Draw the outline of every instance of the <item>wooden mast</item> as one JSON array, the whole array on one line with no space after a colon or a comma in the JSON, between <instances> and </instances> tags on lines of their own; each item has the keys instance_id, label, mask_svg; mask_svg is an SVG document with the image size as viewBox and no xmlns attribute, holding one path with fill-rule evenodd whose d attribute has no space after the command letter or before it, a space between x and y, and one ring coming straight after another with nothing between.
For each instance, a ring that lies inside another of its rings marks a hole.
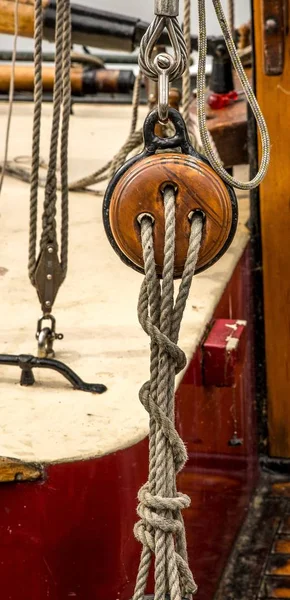
<instances>
[{"instance_id":1,"label":"wooden mast","mask_svg":"<svg viewBox=\"0 0 290 600\"><path fill-rule=\"evenodd\" d=\"M290 85L289 81L290 63L290 37L285 35L288 24L283 25L283 11L287 9L282 0L253 0L256 64L256 91L258 100L267 122L271 139L271 162L268 174L260 188L261 227L263 260L264 298L268 400L269 449L271 457L290 458L290 246L289 242L290 222L290 129L289 125L290 115Z\"/></svg>"}]
</instances>

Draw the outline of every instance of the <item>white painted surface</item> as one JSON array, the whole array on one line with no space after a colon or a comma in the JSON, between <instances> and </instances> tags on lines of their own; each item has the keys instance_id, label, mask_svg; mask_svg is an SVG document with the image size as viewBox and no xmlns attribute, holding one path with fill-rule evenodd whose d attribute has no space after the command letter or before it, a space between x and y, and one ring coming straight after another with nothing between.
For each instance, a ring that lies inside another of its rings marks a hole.
<instances>
[{"instance_id":1,"label":"white painted surface","mask_svg":"<svg viewBox=\"0 0 290 600\"><path fill-rule=\"evenodd\" d=\"M66 362L87 381L105 383L109 390L100 396L73 391L64 379L53 373L35 371L37 383L33 388L22 388L18 385L20 370L9 367L0 367L0 456L8 456L30 461L63 461L98 456L129 446L144 438L148 431L147 415L138 400L138 389L148 377L149 361L149 341L137 322L136 307L142 277L122 264L111 248L104 234L101 216L102 198L90 195L70 194L70 245L68 278L59 293L54 310L58 330L64 333L64 340L56 344L57 358ZM0 279L0 353L35 353L36 343L34 338L37 319L40 315L38 299L27 278L28 216L29 186L8 177L5 181L0 204L0 266L8 271ZM71 123L69 172L70 179L89 173L100 166L118 149L128 132L130 113L130 107L96 106L87 108L76 107ZM249 236L244 225L247 217L247 201L242 201L240 223L237 236L231 248L217 265L195 278L183 322L180 342L188 357L191 357L244 249ZM14 112L11 134L10 157L30 154L31 140L32 109L31 105L16 105ZM41 155L47 160L51 109L44 105ZM0 129L5 129L7 106L0 105ZM0 141L0 151L3 156L3 135Z\"/></svg>"}]
</instances>

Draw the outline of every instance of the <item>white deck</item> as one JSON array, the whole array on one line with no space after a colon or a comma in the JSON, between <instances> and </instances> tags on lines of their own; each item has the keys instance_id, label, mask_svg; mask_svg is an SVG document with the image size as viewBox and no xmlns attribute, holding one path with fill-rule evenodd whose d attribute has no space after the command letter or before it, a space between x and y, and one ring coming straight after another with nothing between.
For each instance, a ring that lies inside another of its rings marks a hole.
<instances>
[{"instance_id":1,"label":"white deck","mask_svg":"<svg viewBox=\"0 0 290 600\"><path fill-rule=\"evenodd\" d=\"M109 390L101 396L74 391L64 379L53 372L35 371L37 382L34 387L24 388L19 385L20 369L9 367L0 367L0 455L31 461L54 462L100 456L131 445L144 438L148 432L148 417L138 399L138 389L148 377L149 353L148 339L137 322L136 308L141 276L122 264L109 245L103 229L101 216L102 198L90 195L72 193L70 197L70 231L69 274L57 298L53 312L57 320L57 331L64 333L64 341L56 343L57 358L66 362L86 381L105 383ZM0 201L0 275L1 297L0 324L0 353L36 353L35 330L40 311L35 290L30 285L27 274L28 222L29 186L7 176ZM93 106L89 107L75 107L75 114L71 120L70 151L70 180L94 171L113 155L126 136L129 128L130 107ZM180 344L190 359L248 241L248 233L244 225L247 217L247 200L241 200L240 223L234 243L217 265L195 278L183 322ZM32 114L32 106L23 104L15 106L12 124L9 156L30 155ZM44 105L42 156L47 160L51 107ZM3 153L7 106L0 104L1 157Z\"/></svg>"}]
</instances>

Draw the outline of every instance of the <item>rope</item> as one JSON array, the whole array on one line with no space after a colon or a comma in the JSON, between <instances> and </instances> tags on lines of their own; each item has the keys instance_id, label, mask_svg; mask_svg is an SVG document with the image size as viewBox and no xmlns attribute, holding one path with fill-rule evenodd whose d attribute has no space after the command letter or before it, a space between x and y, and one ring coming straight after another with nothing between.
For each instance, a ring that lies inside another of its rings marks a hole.
<instances>
[{"instance_id":1,"label":"rope","mask_svg":"<svg viewBox=\"0 0 290 600\"><path fill-rule=\"evenodd\" d=\"M83 191L86 187L97 184L112 178L119 167L123 165L129 153L138 147L142 143L143 137L143 129L136 131L138 119L140 94L142 77L140 72L135 79L132 103L132 116L129 135L127 139L120 149L111 161L110 161L98 170L92 174L74 182L69 185L69 189L73 191Z\"/></svg>"},{"instance_id":2,"label":"rope","mask_svg":"<svg viewBox=\"0 0 290 600\"><path fill-rule=\"evenodd\" d=\"M68 146L69 123L71 100L70 68L71 62L70 54L71 50L71 33L70 0L58 0L57 7L55 42L56 46L55 73L53 100L53 111L49 158L45 188L45 196L42 220L42 230L40 242L40 252L45 249L48 244L54 244L57 248L56 215L57 191L57 180L56 176L58 147L60 136L61 202L61 256L62 282L65 278L67 270L68 244L68 166L67 162ZM39 156L41 125L42 91L42 5L41 0L35 0L35 48L34 52L35 60L34 108L32 158L30 205L29 261L28 266L30 281L35 285L37 229L38 196L39 178Z\"/></svg>"},{"instance_id":3,"label":"rope","mask_svg":"<svg viewBox=\"0 0 290 600\"><path fill-rule=\"evenodd\" d=\"M234 0L227 0L228 4L228 13L229 27L232 35L234 35L235 29L235 9Z\"/></svg>"},{"instance_id":4,"label":"rope","mask_svg":"<svg viewBox=\"0 0 290 600\"><path fill-rule=\"evenodd\" d=\"M2 190L8 160L7 162L8 157L9 143L11 123L13 107L14 90L15 78L15 68L17 53L18 27L18 12L19 0L16 0L14 7L14 34L13 47L12 58L11 75L9 91L9 105L7 123L5 139L4 159L1 170L0 187L0 195Z\"/></svg>"},{"instance_id":5,"label":"rope","mask_svg":"<svg viewBox=\"0 0 290 600\"><path fill-rule=\"evenodd\" d=\"M29 233L29 248L28 271L31 283L35 285L34 275L35 271L36 259L37 225L38 193L39 177L40 147L41 120L42 104L42 47L43 27L42 0L35 0L34 11L34 110L33 123L32 146L31 176L30 197L30 210Z\"/></svg>"},{"instance_id":6,"label":"rope","mask_svg":"<svg viewBox=\"0 0 290 600\"><path fill-rule=\"evenodd\" d=\"M140 391L140 400L150 415L149 479L139 492L139 505L137 510L140 520L136 525L134 531L137 539L143 546L140 563L133 600L143 600L153 553L155 557L155 600L164 600L166 593L170 595L170 600L181 600L181 597L189 597L196 592L197 588L188 565L185 534L181 510L191 505L189 497L176 491L176 475L183 467L187 459L186 449L175 428L174 421L174 385L175 375L186 366L186 357L177 345L181 323L197 261L202 237L202 218L198 216L193 217L186 264L175 303L174 297L175 215L175 194L172 187L168 186L164 193L165 225L165 239L163 277L162 288L156 273L154 253L154 226L150 218L144 216L141 222L141 235L144 260L145 278L141 288L138 306L139 321L151 340L150 380L144 384Z\"/></svg>"},{"instance_id":7,"label":"rope","mask_svg":"<svg viewBox=\"0 0 290 600\"><path fill-rule=\"evenodd\" d=\"M198 0L199 22L199 56L197 82L197 109L199 126L201 139L205 154L214 170L219 174L222 179L232 186L240 189L249 190L259 185L264 178L267 172L270 160L270 141L266 123L244 70L233 40L220 0L212 0L225 40L234 67L238 75L247 99L255 117L260 131L262 143L262 156L260 168L256 176L250 182L242 182L235 178L230 176L224 168L221 162L216 156L211 143L206 124L205 96L206 84L206 57L207 47L206 24L206 15L205 0Z\"/></svg>"}]
</instances>

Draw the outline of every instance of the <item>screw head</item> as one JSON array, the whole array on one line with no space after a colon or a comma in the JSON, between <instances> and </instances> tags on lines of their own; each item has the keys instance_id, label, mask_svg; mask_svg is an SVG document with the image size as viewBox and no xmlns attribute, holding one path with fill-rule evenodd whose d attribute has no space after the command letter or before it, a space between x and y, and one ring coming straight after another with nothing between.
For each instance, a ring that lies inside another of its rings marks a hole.
<instances>
[{"instance_id":1,"label":"screw head","mask_svg":"<svg viewBox=\"0 0 290 600\"><path fill-rule=\"evenodd\" d=\"M164 54L159 54L157 57L157 61L156 61L159 67L159 68L164 69L169 69L169 68L171 65L170 57L168 55Z\"/></svg>"},{"instance_id":2,"label":"screw head","mask_svg":"<svg viewBox=\"0 0 290 600\"><path fill-rule=\"evenodd\" d=\"M51 274L47 274L47 280L51 281L52 279L52 275Z\"/></svg>"},{"instance_id":3,"label":"screw head","mask_svg":"<svg viewBox=\"0 0 290 600\"><path fill-rule=\"evenodd\" d=\"M48 253L51 253L49 254L53 253L53 247L52 246L48 246L47 249Z\"/></svg>"},{"instance_id":4,"label":"screw head","mask_svg":"<svg viewBox=\"0 0 290 600\"><path fill-rule=\"evenodd\" d=\"M276 19L272 17L270 18L268 18L265 23L265 29L267 33L272 34L276 32L278 28L278 23Z\"/></svg>"},{"instance_id":5,"label":"screw head","mask_svg":"<svg viewBox=\"0 0 290 600\"><path fill-rule=\"evenodd\" d=\"M45 304L45 305L47 308L51 307L51 302L50 301L46 301Z\"/></svg>"}]
</instances>

